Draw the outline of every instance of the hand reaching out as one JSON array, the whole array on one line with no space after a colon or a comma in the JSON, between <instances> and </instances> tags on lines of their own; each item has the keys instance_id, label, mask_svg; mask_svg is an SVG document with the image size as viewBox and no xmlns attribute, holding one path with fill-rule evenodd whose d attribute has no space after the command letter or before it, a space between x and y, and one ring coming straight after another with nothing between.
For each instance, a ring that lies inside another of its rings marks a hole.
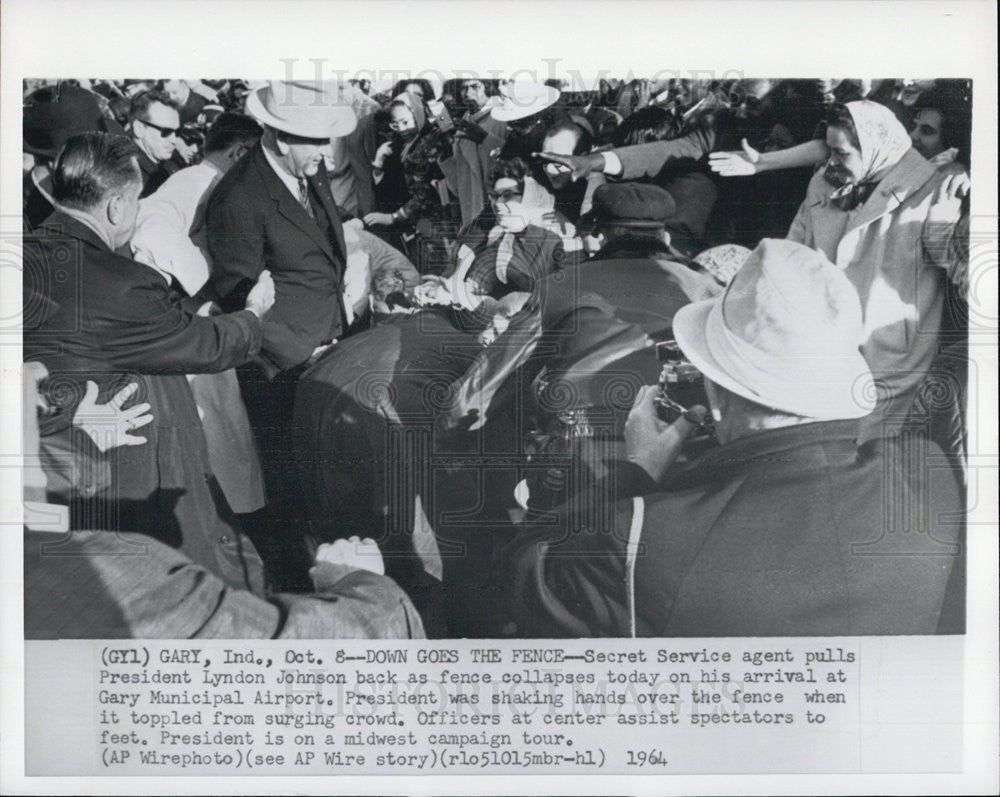
<instances>
[{"instance_id":1,"label":"hand reaching out","mask_svg":"<svg viewBox=\"0 0 1000 797\"><path fill-rule=\"evenodd\" d=\"M757 164L760 158L760 153L748 144L745 138L741 141L742 151L734 152L715 152L709 154L709 167L715 172L723 176L751 176L757 172Z\"/></svg>"},{"instance_id":2,"label":"hand reaching out","mask_svg":"<svg viewBox=\"0 0 1000 797\"><path fill-rule=\"evenodd\" d=\"M379 212L370 212L364 216L364 222L365 226L389 226L393 224L393 219L392 214Z\"/></svg>"},{"instance_id":3,"label":"hand reaching out","mask_svg":"<svg viewBox=\"0 0 1000 797\"><path fill-rule=\"evenodd\" d=\"M134 383L128 385L104 404L96 403L99 392L97 384L92 381L88 381L85 395L74 414L73 423L87 434L102 452L121 446L133 446L145 444L148 440L144 437L135 437L129 434L133 430L149 424L154 419L149 413L150 405L144 402L125 409L122 407L138 388L138 384Z\"/></svg>"},{"instance_id":4,"label":"hand reaching out","mask_svg":"<svg viewBox=\"0 0 1000 797\"><path fill-rule=\"evenodd\" d=\"M602 153L592 153L584 155L574 156L561 155L547 152L534 153L534 157L550 163L561 165L569 169L572 181L587 178L591 173L603 171L605 161Z\"/></svg>"}]
</instances>

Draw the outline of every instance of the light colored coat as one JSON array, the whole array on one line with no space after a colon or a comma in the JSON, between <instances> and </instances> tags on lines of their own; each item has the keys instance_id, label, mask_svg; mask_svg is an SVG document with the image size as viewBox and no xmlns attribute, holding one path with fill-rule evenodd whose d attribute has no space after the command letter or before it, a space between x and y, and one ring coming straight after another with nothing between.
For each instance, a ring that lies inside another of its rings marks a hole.
<instances>
[{"instance_id":1,"label":"light colored coat","mask_svg":"<svg viewBox=\"0 0 1000 797\"><path fill-rule=\"evenodd\" d=\"M960 215L960 200L948 198L942 186L947 178L911 148L884 177L867 200L852 211L844 211L829 199L835 188L825 181L821 171L813 177L787 237L821 251L847 275L859 292L865 320L865 338L861 348L879 387L879 406L864 424L863 439L871 439L883 420L905 414L915 392L936 353L944 299L944 278L950 278L965 291L967 279L967 262L958 254L957 225Z\"/></svg>"}]
</instances>

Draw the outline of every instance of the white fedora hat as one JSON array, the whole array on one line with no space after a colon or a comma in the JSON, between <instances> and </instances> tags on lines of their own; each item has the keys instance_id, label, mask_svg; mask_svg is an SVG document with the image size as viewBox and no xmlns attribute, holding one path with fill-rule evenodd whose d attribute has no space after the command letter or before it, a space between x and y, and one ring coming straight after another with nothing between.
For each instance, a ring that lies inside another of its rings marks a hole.
<instances>
[{"instance_id":1,"label":"white fedora hat","mask_svg":"<svg viewBox=\"0 0 1000 797\"><path fill-rule=\"evenodd\" d=\"M733 393L770 408L819 420L861 418L874 409L872 375L859 350L864 335L860 298L846 275L819 252L798 243L781 239L763 239L734 277L721 297L685 306L673 318L673 334L683 352L706 377Z\"/></svg>"},{"instance_id":2,"label":"white fedora hat","mask_svg":"<svg viewBox=\"0 0 1000 797\"><path fill-rule=\"evenodd\" d=\"M267 84L250 92L246 100L246 112L265 125L301 137L317 139L329 139L344 136L353 131L357 124L357 119L347 100L340 93L335 83L272 81Z\"/></svg>"},{"instance_id":3,"label":"white fedora hat","mask_svg":"<svg viewBox=\"0 0 1000 797\"><path fill-rule=\"evenodd\" d=\"M494 107L491 112L491 117L498 121L508 122L525 118L546 109L554 104L560 98L560 91L553 87L535 83L512 81L501 85L500 89L502 100L501 104Z\"/></svg>"}]
</instances>

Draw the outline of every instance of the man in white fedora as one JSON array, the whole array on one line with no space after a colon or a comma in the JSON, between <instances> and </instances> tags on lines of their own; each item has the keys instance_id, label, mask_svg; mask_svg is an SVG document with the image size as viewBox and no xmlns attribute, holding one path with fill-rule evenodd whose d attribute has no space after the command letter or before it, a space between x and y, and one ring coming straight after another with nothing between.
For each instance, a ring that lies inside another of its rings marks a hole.
<instances>
[{"instance_id":1,"label":"man in white fedora","mask_svg":"<svg viewBox=\"0 0 1000 797\"><path fill-rule=\"evenodd\" d=\"M719 297L685 306L674 315L673 334L686 357L703 375L719 446L683 466L675 466L683 440L706 413L697 406L669 426L655 412L655 387L640 390L625 430L628 462L618 467L618 487L627 482L642 496L620 501L608 528L582 523L567 511L557 524L524 533L508 550L501 582L506 593L503 633L513 636L742 636L924 634L957 629L939 626L950 572L959 558L958 525L941 519L960 515L960 499L953 478L932 478L930 464L941 451L927 440L901 438L858 446L859 421L874 406L872 376L859 348L865 334L859 297L849 279L821 253L793 241L764 239ZM902 463L924 463L905 472Z\"/></svg>"},{"instance_id":2,"label":"man in white fedora","mask_svg":"<svg viewBox=\"0 0 1000 797\"><path fill-rule=\"evenodd\" d=\"M561 113L557 105L561 92L553 86L515 80L500 84L500 102L492 108L490 115L493 120L505 123L507 127L507 137L499 157L509 157L517 154L529 159L532 153L540 147L546 131Z\"/></svg>"},{"instance_id":3,"label":"man in white fedora","mask_svg":"<svg viewBox=\"0 0 1000 797\"><path fill-rule=\"evenodd\" d=\"M347 257L343 226L326 177L324 156L331 155L330 139L348 134L356 127L356 115L331 83L272 81L247 95L246 110L265 127L261 141L230 169L215 188L206 207L207 242L213 262L212 282L224 308L237 302L262 269L270 269L275 285L275 302L263 326L263 342L258 360L238 372L248 414L261 446L266 488L272 510L292 485L285 483L290 466L290 431L295 383L304 368L343 336L348 323L342 293Z\"/></svg>"}]
</instances>

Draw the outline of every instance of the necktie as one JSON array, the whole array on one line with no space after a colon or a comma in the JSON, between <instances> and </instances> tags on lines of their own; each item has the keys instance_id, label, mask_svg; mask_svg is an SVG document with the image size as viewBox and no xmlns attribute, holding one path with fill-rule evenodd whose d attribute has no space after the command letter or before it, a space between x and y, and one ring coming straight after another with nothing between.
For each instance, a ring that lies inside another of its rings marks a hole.
<instances>
[{"instance_id":1,"label":"necktie","mask_svg":"<svg viewBox=\"0 0 1000 797\"><path fill-rule=\"evenodd\" d=\"M304 178L299 178L298 182L299 188L299 200L301 204L311 218L315 219L315 215L309 198L309 188L307 180Z\"/></svg>"}]
</instances>

